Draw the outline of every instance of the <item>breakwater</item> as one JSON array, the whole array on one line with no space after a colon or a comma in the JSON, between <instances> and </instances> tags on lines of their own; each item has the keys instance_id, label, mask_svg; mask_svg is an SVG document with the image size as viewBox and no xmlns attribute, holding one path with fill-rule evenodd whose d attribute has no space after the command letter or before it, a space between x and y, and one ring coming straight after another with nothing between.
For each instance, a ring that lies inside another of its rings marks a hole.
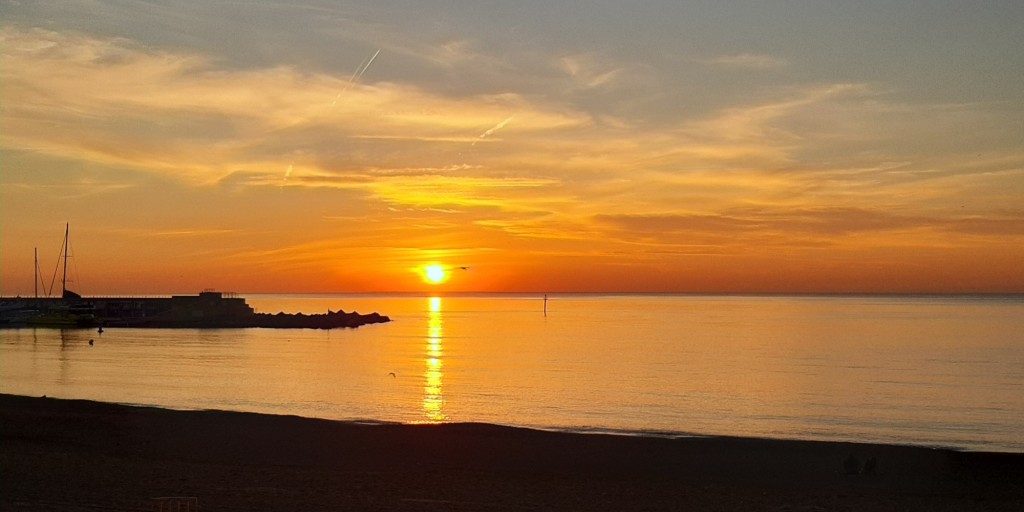
<instances>
[{"instance_id":1,"label":"breakwater","mask_svg":"<svg viewBox=\"0 0 1024 512\"><path fill-rule=\"evenodd\" d=\"M269 314L256 312L244 299L233 294L213 291L205 291L195 295L179 295L167 297L103 298L87 298L76 296L68 298L0 298L0 326L15 327L50 327L57 328L80 327L205 328L312 328L316 329L353 328L369 324L389 322L390 318L375 312L367 314L329 310L323 314L283 313Z\"/></svg>"}]
</instances>

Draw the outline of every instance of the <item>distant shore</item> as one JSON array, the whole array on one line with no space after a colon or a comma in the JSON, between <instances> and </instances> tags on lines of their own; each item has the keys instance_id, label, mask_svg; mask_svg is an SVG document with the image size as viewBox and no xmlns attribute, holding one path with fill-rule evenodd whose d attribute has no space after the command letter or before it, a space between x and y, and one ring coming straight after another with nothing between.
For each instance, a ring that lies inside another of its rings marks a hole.
<instances>
[{"instance_id":1,"label":"distant shore","mask_svg":"<svg viewBox=\"0 0 1024 512\"><path fill-rule=\"evenodd\" d=\"M996 454L881 445L732 438L659 438L549 432L481 424L412 425L366 425L305 418L216 411L177 411L84 401L0 395L0 510L156 510L160 497L194 498L202 510L232 511L349 510L1006 510L1024 510L1024 454ZM852 455L857 464L846 469Z\"/></svg>"}]
</instances>

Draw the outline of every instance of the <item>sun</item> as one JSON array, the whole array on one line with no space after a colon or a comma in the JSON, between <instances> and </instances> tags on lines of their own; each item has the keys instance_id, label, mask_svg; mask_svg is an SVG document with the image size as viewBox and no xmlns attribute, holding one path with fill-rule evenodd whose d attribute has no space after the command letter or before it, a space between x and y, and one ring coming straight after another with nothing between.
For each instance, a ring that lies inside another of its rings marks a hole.
<instances>
[{"instance_id":1,"label":"sun","mask_svg":"<svg viewBox=\"0 0 1024 512\"><path fill-rule=\"evenodd\" d=\"M448 273L443 266L436 264L432 264L424 267L423 270L423 278L427 283L434 284L439 284L445 282L448 277Z\"/></svg>"}]
</instances>

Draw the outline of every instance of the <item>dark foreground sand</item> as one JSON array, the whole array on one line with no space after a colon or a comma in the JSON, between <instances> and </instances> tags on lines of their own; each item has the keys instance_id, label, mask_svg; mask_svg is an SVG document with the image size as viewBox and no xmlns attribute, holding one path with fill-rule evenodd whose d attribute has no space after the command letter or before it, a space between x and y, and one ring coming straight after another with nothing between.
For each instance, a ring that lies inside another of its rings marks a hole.
<instances>
[{"instance_id":1,"label":"dark foreground sand","mask_svg":"<svg viewBox=\"0 0 1024 512\"><path fill-rule=\"evenodd\" d=\"M97 403L0 395L0 510L157 510L156 496L194 496L202 511L291 511L402 510L457 511L532 510L718 510L813 511L830 510L1024 510L1024 455L989 454L875 445L723 438L666 439L554 433L476 424L421 426L368 426L311 419L209 411L174 411ZM876 475L846 475L842 463L850 455L878 460Z\"/></svg>"}]
</instances>

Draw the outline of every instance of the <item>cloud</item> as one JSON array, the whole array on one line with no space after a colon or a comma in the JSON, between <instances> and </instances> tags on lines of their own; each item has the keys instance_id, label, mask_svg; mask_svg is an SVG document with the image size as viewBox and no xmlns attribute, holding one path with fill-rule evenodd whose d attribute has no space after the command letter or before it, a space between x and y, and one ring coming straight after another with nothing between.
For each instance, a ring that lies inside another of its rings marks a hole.
<instances>
[{"instance_id":1,"label":"cloud","mask_svg":"<svg viewBox=\"0 0 1024 512\"><path fill-rule=\"evenodd\" d=\"M761 70L778 69L787 67L790 64L788 60L783 58L764 54L741 53L739 54L723 55L706 61L714 64L731 67Z\"/></svg>"},{"instance_id":2,"label":"cloud","mask_svg":"<svg viewBox=\"0 0 1024 512\"><path fill-rule=\"evenodd\" d=\"M649 232L685 232L738 233L760 231L841 235L864 232L907 229L930 224L924 219L859 208L770 209L766 208L747 207L729 209L719 214L710 215L704 214L625 215L609 216L599 216L598 220L612 223L630 231Z\"/></svg>"},{"instance_id":3,"label":"cloud","mask_svg":"<svg viewBox=\"0 0 1024 512\"><path fill-rule=\"evenodd\" d=\"M450 176L427 175L419 177L385 178L376 180L373 185L375 195L388 204L425 208L493 207L503 210L520 210L529 209L530 200L526 196L532 195L538 188L549 187L558 183L554 180L544 179L511 177L507 178L489 178L462 176Z\"/></svg>"},{"instance_id":4,"label":"cloud","mask_svg":"<svg viewBox=\"0 0 1024 512\"><path fill-rule=\"evenodd\" d=\"M611 68L598 62L595 57L588 55L570 55L559 58L559 62L567 74L573 79L576 86L585 89L598 88L610 84L625 71L621 68Z\"/></svg>"},{"instance_id":5,"label":"cloud","mask_svg":"<svg viewBox=\"0 0 1024 512\"><path fill-rule=\"evenodd\" d=\"M392 158L395 144L418 140L446 147L437 149L448 158L478 139L481 127L508 116L508 110L521 111L516 124L521 131L546 131L580 124L586 119L577 114L547 110L514 95L486 96L457 100L434 95L410 85L388 83L352 86L346 77L307 73L287 67L243 70L219 67L215 61L199 56L146 50L122 40L8 27L3 31L5 73L5 120L9 135L1 142L5 147L171 175L201 183L214 182L242 168L251 173L280 174L297 150L322 156L345 146L359 150L350 154L355 168Z\"/></svg>"},{"instance_id":6,"label":"cloud","mask_svg":"<svg viewBox=\"0 0 1024 512\"><path fill-rule=\"evenodd\" d=\"M185 228L181 229L160 231L147 231L142 235L163 238L205 237L212 237L221 236L237 232L236 230L226 229L196 228Z\"/></svg>"},{"instance_id":7,"label":"cloud","mask_svg":"<svg viewBox=\"0 0 1024 512\"><path fill-rule=\"evenodd\" d=\"M824 245L839 245L849 242L845 237L868 236L874 244L899 246L907 243L946 244L950 235L970 235L980 238L1018 238L1024 235L1024 211L1003 211L981 215L893 212L876 209L849 207L783 208L746 207L728 209L716 214L660 214L638 215L628 214L595 216L595 221L610 226L618 235L628 239L675 240L686 244L716 239L719 245L747 244L756 239L761 244L784 246L799 244L800 240L815 240Z\"/></svg>"},{"instance_id":8,"label":"cloud","mask_svg":"<svg viewBox=\"0 0 1024 512\"><path fill-rule=\"evenodd\" d=\"M755 233L783 227L800 236L833 236L922 227L931 215L889 215L860 207L866 202L912 210L942 210L936 203L967 187L1007 204L1021 196L1009 186L1022 157L997 144L980 159L970 151L1004 135L993 132L1007 125L983 106L897 103L890 92L868 82L792 84L766 88L715 109L680 113L672 102L694 101L670 88L649 90L671 75L638 62L616 61L596 53L568 52L538 57L538 64L524 67L488 53L470 39L440 38L434 47L422 41L387 41L362 81L351 82L353 63L335 72L300 65L242 66L213 55L148 46L122 38L8 26L3 31L5 149L171 178L195 187L218 186L225 190L266 189L349 191L365 210L372 205L444 215L471 212L467 223L519 237L585 241L612 227L656 238L662 233ZM496 84L501 76L512 76L503 90L437 88L419 73L366 80L397 58L412 59L425 69L447 69L456 77ZM784 67L785 60L742 53L716 59L717 64L767 69ZM1014 221L983 216L956 224L989 232L1012 231ZM647 92L663 103L644 110L629 103ZM499 132L501 144L474 144ZM952 147L935 152L931 135ZM977 135L951 136L985 123ZM552 94L538 94L537 84L547 84ZM551 76L563 77L553 88ZM766 210L743 210L753 204Z\"/></svg>"}]
</instances>

